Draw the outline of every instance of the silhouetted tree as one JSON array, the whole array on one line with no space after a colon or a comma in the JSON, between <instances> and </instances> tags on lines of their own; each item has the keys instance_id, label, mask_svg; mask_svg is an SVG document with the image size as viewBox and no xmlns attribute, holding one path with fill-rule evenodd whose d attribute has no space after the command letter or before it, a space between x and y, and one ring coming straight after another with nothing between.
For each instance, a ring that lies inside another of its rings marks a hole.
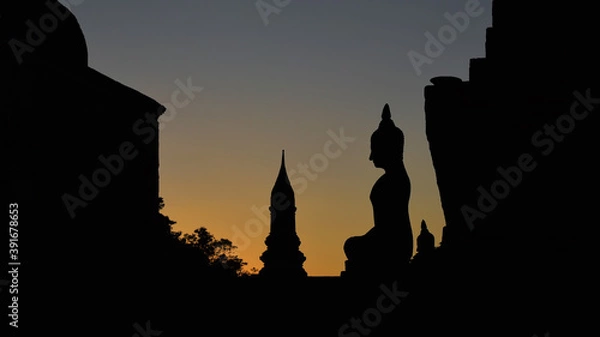
<instances>
[{"instance_id":1,"label":"silhouetted tree","mask_svg":"<svg viewBox=\"0 0 600 337\"><path fill-rule=\"evenodd\" d=\"M171 235L178 241L184 242L186 241L181 238L182 232L180 231L174 231L173 229L173 225L176 224L176 221L172 220L167 216L161 213L165 206L164 198L160 197L158 199L158 208L159 214L158 212L159 222L160 222L162 227L166 227Z\"/></svg>"},{"instance_id":2,"label":"silhouetted tree","mask_svg":"<svg viewBox=\"0 0 600 337\"><path fill-rule=\"evenodd\" d=\"M247 276L258 273L254 268L250 272L243 270L247 263L234 253L237 248L230 240L223 238L217 240L205 227L201 227L195 230L191 234L173 230L173 226L176 222L160 212L164 209L165 203L163 198L159 197L158 203L159 217L162 226L166 227L174 240L183 250L189 252L190 258L193 256L197 257L200 256L198 263L198 267L209 267L215 271L233 276Z\"/></svg>"},{"instance_id":3,"label":"silhouetted tree","mask_svg":"<svg viewBox=\"0 0 600 337\"><path fill-rule=\"evenodd\" d=\"M218 240L204 227L200 227L191 234L184 234L183 237L186 243L191 246L200 251L203 255L207 257L211 267L224 270L236 276L241 276L247 274L243 269L243 267L248 264L245 262L235 254L236 247L230 240L223 238Z\"/></svg>"}]
</instances>

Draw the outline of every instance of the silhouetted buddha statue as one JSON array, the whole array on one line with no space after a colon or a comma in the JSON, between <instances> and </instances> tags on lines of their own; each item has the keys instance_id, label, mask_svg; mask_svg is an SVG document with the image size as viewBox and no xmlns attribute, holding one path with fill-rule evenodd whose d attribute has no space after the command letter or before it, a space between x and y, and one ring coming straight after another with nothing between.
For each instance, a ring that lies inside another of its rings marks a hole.
<instances>
[{"instance_id":1,"label":"silhouetted buddha statue","mask_svg":"<svg viewBox=\"0 0 600 337\"><path fill-rule=\"evenodd\" d=\"M411 190L411 184L403 162L404 134L392 121L389 106L387 103L383 108L382 119L377 130L371 136L371 153L369 158L376 168L382 168L386 172L375 182L370 195L374 218L374 227L362 236L351 237L344 243L344 250L347 257L346 266L346 272L350 274L382 274L395 273L408 264L413 252L413 235L409 215L409 201Z\"/></svg>"}]
</instances>

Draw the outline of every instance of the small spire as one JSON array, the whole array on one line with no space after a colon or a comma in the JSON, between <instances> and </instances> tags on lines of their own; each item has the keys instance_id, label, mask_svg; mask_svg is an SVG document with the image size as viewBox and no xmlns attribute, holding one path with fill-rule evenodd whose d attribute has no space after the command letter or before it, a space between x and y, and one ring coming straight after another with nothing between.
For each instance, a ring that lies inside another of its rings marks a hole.
<instances>
[{"instance_id":1,"label":"small spire","mask_svg":"<svg viewBox=\"0 0 600 337\"><path fill-rule=\"evenodd\" d=\"M421 223L421 232L417 238L417 253L425 253L433 251L435 248L435 240L434 235L429 232L424 218Z\"/></svg>"},{"instance_id":2,"label":"small spire","mask_svg":"<svg viewBox=\"0 0 600 337\"><path fill-rule=\"evenodd\" d=\"M382 120L390 120L391 118L391 113L388 102L386 103L383 109L382 116Z\"/></svg>"}]
</instances>

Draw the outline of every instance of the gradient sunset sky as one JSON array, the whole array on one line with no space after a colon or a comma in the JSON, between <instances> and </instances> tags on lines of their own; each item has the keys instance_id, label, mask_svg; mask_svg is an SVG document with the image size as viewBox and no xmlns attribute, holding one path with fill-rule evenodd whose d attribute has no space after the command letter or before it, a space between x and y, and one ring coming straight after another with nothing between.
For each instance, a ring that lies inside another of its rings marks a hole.
<instances>
[{"instance_id":1,"label":"gradient sunset sky","mask_svg":"<svg viewBox=\"0 0 600 337\"><path fill-rule=\"evenodd\" d=\"M270 193L280 166L281 150L285 148L287 169L296 192L297 232L302 242L300 248L307 258L304 266L309 275L338 275L344 268L343 242L350 236L363 234L374 225L369 195L372 185L383 172L368 160L370 135L377 128L384 104L389 102L394 122L404 131L406 139L404 159L412 185L410 213L415 239L419 233L421 220L425 219L439 244L444 221L425 131L423 90L433 76L448 75L467 79L469 58L485 56L485 29L491 25L491 1L437 0L400 1L354 0L263 0L268 5L284 4L274 13L262 18L254 1L214 0L102 0L62 0L76 15L87 40L91 67L151 97L170 108L161 121L160 146L160 194L167 203L163 213L177 222L174 229L189 232L204 225L216 238L229 238L239 247L238 253L251 267L262 268L259 257L266 249L264 241L269 232L268 209ZM469 22L430 64L424 64L419 75L407 57L410 50L425 55L426 32L435 35L450 22L444 13L454 14L479 3L480 16L470 17ZM179 88L178 83L188 83L203 90L177 96L178 103L173 105L172 96ZM341 129L348 142L340 146L331 135L340 136ZM303 165L307 165L308 173L300 171Z\"/></svg>"}]
</instances>

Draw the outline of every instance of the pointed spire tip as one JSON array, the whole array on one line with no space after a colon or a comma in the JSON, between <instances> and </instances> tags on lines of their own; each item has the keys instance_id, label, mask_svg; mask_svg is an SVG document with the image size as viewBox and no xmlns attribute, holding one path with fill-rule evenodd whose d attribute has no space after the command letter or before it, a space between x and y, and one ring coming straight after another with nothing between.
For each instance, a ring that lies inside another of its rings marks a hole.
<instances>
[{"instance_id":1,"label":"pointed spire tip","mask_svg":"<svg viewBox=\"0 0 600 337\"><path fill-rule=\"evenodd\" d=\"M286 171L285 166L285 150L282 150L282 154L281 161L280 171ZM286 174L287 176L287 173Z\"/></svg>"},{"instance_id":2,"label":"pointed spire tip","mask_svg":"<svg viewBox=\"0 0 600 337\"><path fill-rule=\"evenodd\" d=\"M388 102L384 106L382 114L382 120L391 119L391 113Z\"/></svg>"}]
</instances>

